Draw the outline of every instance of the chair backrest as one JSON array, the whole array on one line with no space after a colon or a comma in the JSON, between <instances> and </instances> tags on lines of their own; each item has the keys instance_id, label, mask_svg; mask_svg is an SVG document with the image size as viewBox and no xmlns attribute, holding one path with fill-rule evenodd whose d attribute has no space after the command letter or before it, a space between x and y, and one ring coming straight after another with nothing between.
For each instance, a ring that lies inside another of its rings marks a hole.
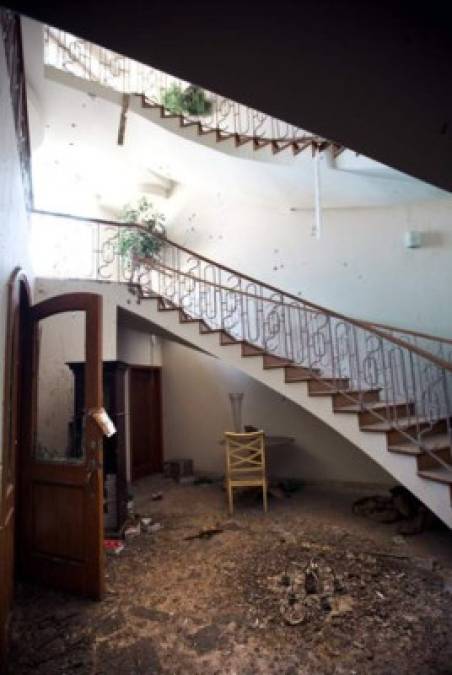
<instances>
[{"instance_id":1,"label":"chair backrest","mask_svg":"<svg viewBox=\"0 0 452 675\"><path fill-rule=\"evenodd\" d=\"M226 473L230 474L258 472L265 474L265 455L264 432L262 431L247 433L239 433L225 432L226 450Z\"/></svg>"}]
</instances>

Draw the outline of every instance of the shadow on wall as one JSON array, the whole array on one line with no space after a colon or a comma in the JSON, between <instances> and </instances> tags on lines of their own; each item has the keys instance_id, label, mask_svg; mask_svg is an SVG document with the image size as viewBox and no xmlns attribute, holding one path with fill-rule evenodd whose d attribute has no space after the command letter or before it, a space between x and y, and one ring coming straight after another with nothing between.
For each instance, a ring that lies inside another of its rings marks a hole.
<instances>
[{"instance_id":1,"label":"shadow on wall","mask_svg":"<svg viewBox=\"0 0 452 675\"><path fill-rule=\"evenodd\" d=\"M229 392L244 392L242 423L257 427L272 435L294 436L296 443L269 449L267 453L270 473L279 478L295 478L313 482L343 482L393 485L394 481L390 475L336 432L278 393L213 357L166 340L162 344L165 452L166 459L185 457L194 459L195 471L221 474L224 470L224 450L219 443L225 430L234 430L229 396Z\"/></svg>"}]
</instances>

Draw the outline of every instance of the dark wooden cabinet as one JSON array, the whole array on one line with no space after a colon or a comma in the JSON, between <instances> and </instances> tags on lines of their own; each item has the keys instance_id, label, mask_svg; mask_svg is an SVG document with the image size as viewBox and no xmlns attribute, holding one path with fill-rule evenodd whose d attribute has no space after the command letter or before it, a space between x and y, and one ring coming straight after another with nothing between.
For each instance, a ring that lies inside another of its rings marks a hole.
<instances>
[{"instance_id":1,"label":"dark wooden cabinet","mask_svg":"<svg viewBox=\"0 0 452 675\"><path fill-rule=\"evenodd\" d=\"M125 401L125 376L129 365L120 361L103 361L103 391L104 407L116 426L117 432L109 438L103 437L104 511L105 530L109 532L119 532L127 517L127 491ZM74 374L74 418L72 431L71 455L75 457L80 456L83 439L85 362L71 362L67 364Z\"/></svg>"}]
</instances>

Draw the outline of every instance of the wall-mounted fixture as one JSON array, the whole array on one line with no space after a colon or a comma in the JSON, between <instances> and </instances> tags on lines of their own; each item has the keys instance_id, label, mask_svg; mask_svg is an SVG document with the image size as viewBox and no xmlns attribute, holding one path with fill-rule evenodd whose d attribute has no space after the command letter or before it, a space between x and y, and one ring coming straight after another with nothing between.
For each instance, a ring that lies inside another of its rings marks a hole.
<instances>
[{"instance_id":1,"label":"wall-mounted fixture","mask_svg":"<svg viewBox=\"0 0 452 675\"><path fill-rule=\"evenodd\" d=\"M422 232L418 231L411 230L405 232L404 237L404 244L406 248L420 248L422 245Z\"/></svg>"}]
</instances>

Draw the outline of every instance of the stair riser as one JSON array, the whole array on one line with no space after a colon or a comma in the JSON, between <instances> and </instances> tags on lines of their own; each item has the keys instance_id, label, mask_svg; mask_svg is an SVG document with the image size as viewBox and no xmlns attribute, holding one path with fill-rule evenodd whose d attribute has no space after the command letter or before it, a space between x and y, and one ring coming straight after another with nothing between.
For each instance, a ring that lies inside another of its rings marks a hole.
<instances>
[{"instance_id":1,"label":"stair riser","mask_svg":"<svg viewBox=\"0 0 452 675\"><path fill-rule=\"evenodd\" d=\"M220 331L220 343L222 346L226 346L239 344L239 342L232 337L227 333L224 331Z\"/></svg>"},{"instance_id":2,"label":"stair riser","mask_svg":"<svg viewBox=\"0 0 452 675\"><path fill-rule=\"evenodd\" d=\"M311 370L308 368L292 366L287 366L285 369L285 383L305 381L318 378L320 374L320 370Z\"/></svg>"},{"instance_id":3,"label":"stair riser","mask_svg":"<svg viewBox=\"0 0 452 675\"><path fill-rule=\"evenodd\" d=\"M354 403L354 402L358 403L362 401L367 403L378 402L380 399L380 395L378 391L371 391L369 392L365 392L353 394L346 395L341 393L337 393L333 395L333 406L335 411L340 411L341 407L350 405Z\"/></svg>"},{"instance_id":4,"label":"stair riser","mask_svg":"<svg viewBox=\"0 0 452 675\"><path fill-rule=\"evenodd\" d=\"M277 368L285 367L290 364L290 361L281 358L276 356L266 354L263 359L263 365L264 369Z\"/></svg>"},{"instance_id":5,"label":"stair riser","mask_svg":"<svg viewBox=\"0 0 452 675\"><path fill-rule=\"evenodd\" d=\"M285 381L287 384L301 382L308 382L313 380L316 376L313 374L306 373L304 374L301 373L297 376L293 376L289 377L285 376Z\"/></svg>"},{"instance_id":6,"label":"stair riser","mask_svg":"<svg viewBox=\"0 0 452 675\"><path fill-rule=\"evenodd\" d=\"M345 390L349 387L350 383L348 379L339 380L333 380L325 379L324 381L320 380L313 381L309 382L309 394L314 395L332 395L332 390L343 389Z\"/></svg>"},{"instance_id":7,"label":"stair riser","mask_svg":"<svg viewBox=\"0 0 452 675\"><path fill-rule=\"evenodd\" d=\"M438 464L432 456L425 452L417 457L417 462L418 470L423 470L434 469L438 468ZM452 465L452 456L450 448L444 448L442 449L433 451L434 455L441 458L444 461Z\"/></svg>"},{"instance_id":8,"label":"stair riser","mask_svg":"<svg viewBox=\"0 0 452 675\"><path fill-rule=\"evenodd\" d=\"M260 348L253 345L247 343L243 343L242 346L242 356L244 357L248 357L259 356L263 354L264 350Z\"/></svg>"},{"instance_id":9,"label":"stair riser","mask_svg":"<svg viewBox=\"0 0 452 675\"><path fill-rule=\"evenodd\" d=\"M386 406L373 413L370 411L364 411L359 413L359 420L360 426L371 425L371 424L380 422L384 419L396 422L400 417L408 417L414 414L414 404L401 404L397 405Z\"/></svg>"},{"instance_id":10,"label":"stair riser","mask_svg":"<svg viewBox=\"0 0 452 675\"><path fill-rule=\"evenodd\" d=\"M179 310L179 319L181 323L195 323L200 320L191 317L181 310Z\"/></svg>"},{"instance_id":11,"label":"stair riser","mask_svg":"<svg viewBox=\"0 0 452 675\"><path fill-rule=\"evenodd\" d=\"M418 429L423 430L429 430L431 426L427 423L420 423L419 428L416 424L411 425L411 426L404 429L404 434L399 431L395 429L386 432L388 440L388 445L406 442L407 438L406 434L414 439L418 438L417 437L417 433ZM435 424L433 431L440 433L444 433L446 430L446 422L440 422Z\"/></svg>"}]
</instances>

